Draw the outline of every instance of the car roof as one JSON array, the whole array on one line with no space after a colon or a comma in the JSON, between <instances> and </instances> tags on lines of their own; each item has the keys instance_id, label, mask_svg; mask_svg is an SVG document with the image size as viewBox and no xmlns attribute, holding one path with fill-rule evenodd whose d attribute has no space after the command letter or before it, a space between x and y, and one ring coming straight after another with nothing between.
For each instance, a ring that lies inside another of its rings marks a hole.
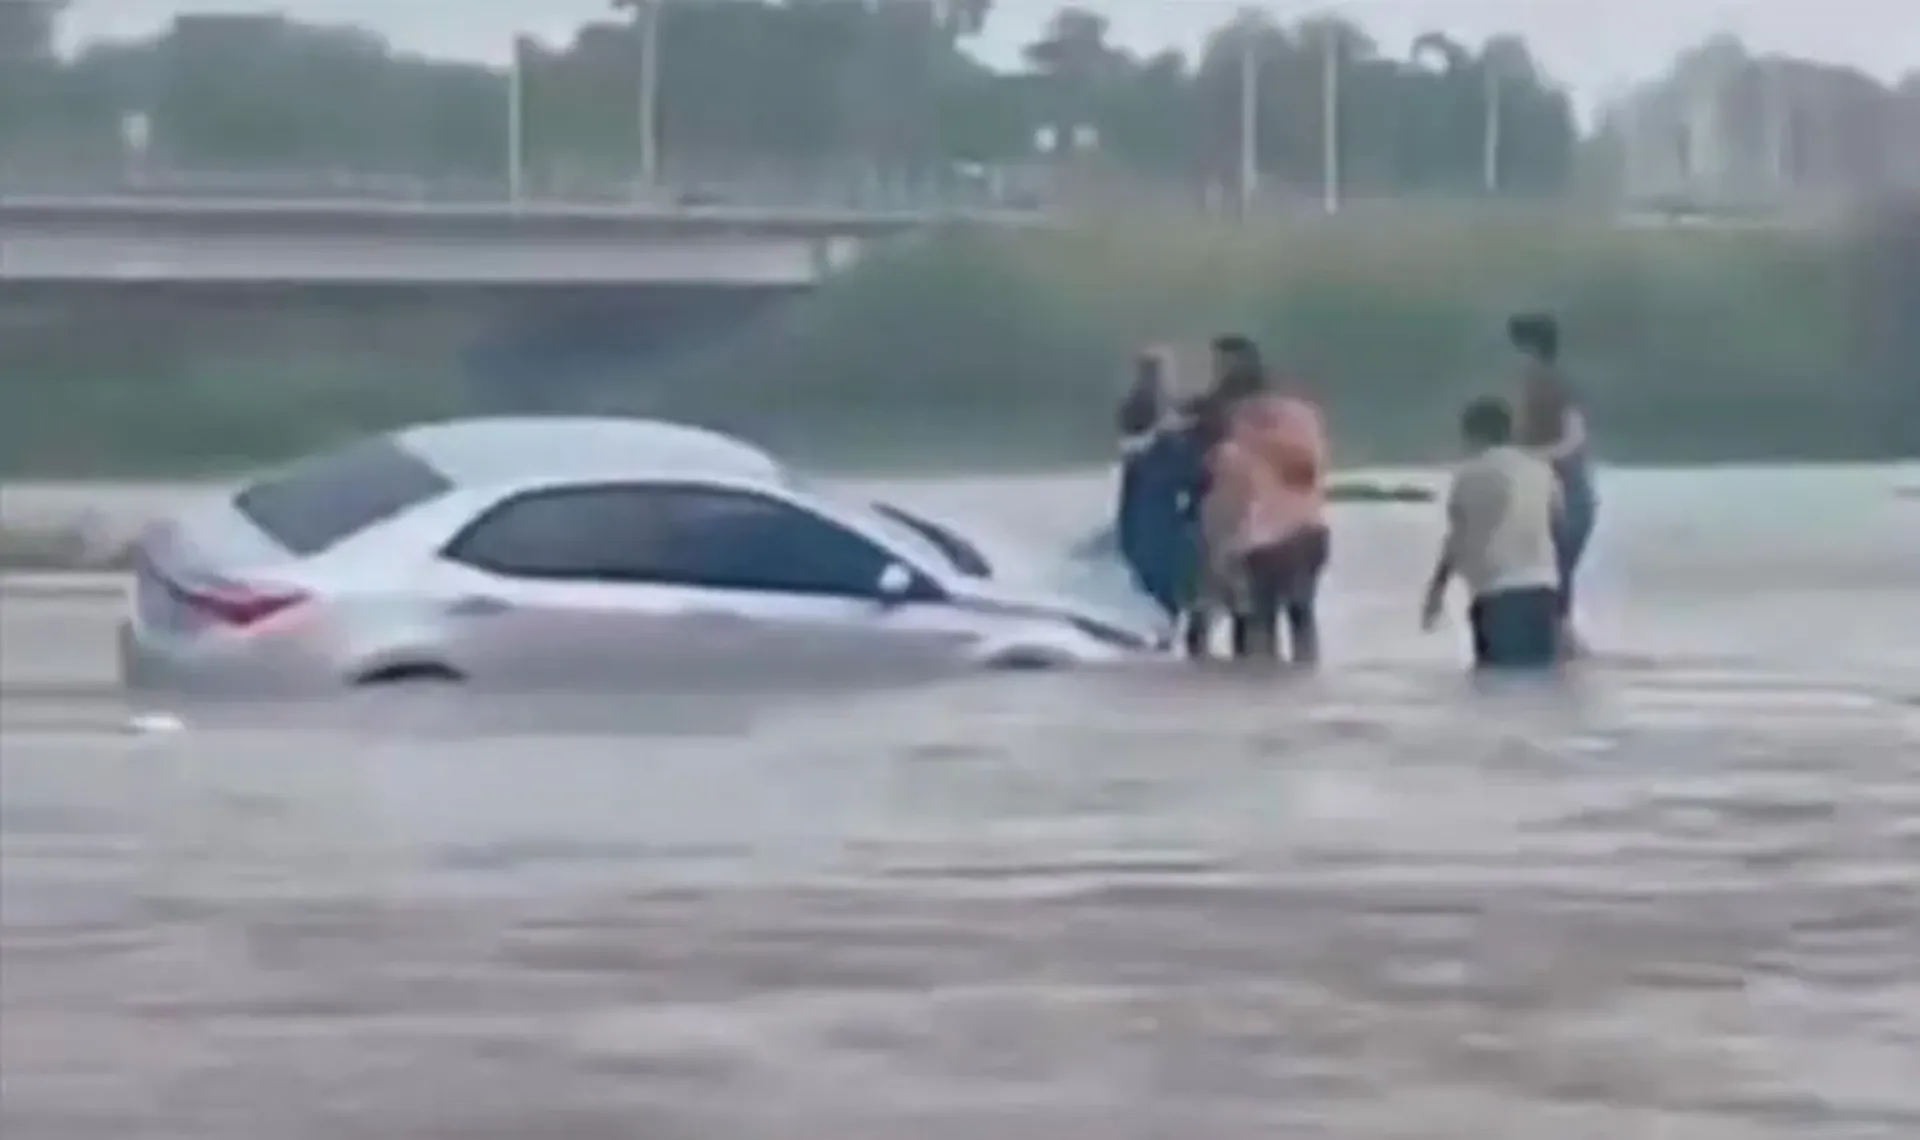
<instances>
[{"instance_id":1,"label":"car roof","mask_svg":"<svg viewBox=\"0 0 1920 1140\"><path fill-rule=\"evenodd\" d=\"M504 416L464 419L417 426L395 433L394 440L442 472L455 485L636 479L669 477L783 479L785 467L769 453L747 442L711 430L666 421L624 417L566 416Z\"/></svg>"}]
</instances>

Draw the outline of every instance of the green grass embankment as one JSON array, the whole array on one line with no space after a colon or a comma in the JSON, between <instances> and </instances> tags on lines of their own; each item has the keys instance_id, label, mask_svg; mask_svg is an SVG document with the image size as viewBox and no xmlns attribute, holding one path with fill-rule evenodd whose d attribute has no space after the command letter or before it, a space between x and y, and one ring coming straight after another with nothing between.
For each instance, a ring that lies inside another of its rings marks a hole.
<instances>
[{"instance_id":1,"label":"green grass embankment","mask_svg":"<svg viewBox=\"0 0 1920 1140\"><path fill-rule=\"evenodd\" d=\"M674 415L740 429L800 458L852 466L972 467L1069 463L1109 455L1112 406L1134 348L1153 340L1197 346L1219 331L1246 331L1328 404L1342 462L1364 465L1426 459L1450 450L1454 410L1468 395L1502 388L1512 370L1501 339L1503 317L1518 308L1550 308L1563 316L1571 371L1584 389L1609 458L1677 462L1798 458L1881 458L1920 434L1920 385L1909 356L1890 347L1920 323L1901 316L1920 301L1883 273L1887 243L1868 232L1634 230L1509 213L1503 215L1386 215L1241 226L1134 220L1039 233L956 232L901 243L719 347L660 370L602 361L572 398L579 406ZM219 469L271 460L361 431L476 409L464 372L476 337L501 314L439 299L425 319L398 308L358 315L338 299L284 291L242 313L183 302L156 309L69 298L0 349L0 462L10 472L117 476Z\"/></svg>"}]
</instances>

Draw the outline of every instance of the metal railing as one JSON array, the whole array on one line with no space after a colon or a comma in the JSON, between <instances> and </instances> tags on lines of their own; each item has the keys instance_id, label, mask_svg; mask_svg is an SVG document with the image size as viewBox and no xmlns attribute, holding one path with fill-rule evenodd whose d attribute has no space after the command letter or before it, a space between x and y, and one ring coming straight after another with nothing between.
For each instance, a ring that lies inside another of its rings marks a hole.
<instances>
[{"instance_id":1,"label":"metal railing","mask_svg":"<svg viewBox=\"0 0 1920 1140\"><path fill-rule=\"evenodd\" d=\"M734 162L680 163L657 188L642 186L636 179L546 171L522 179L516 199L509 180L453 174L345 169L197 170L154 161L142 164L34 160L0 151L0 205L21 208L188 214L209 211L291 215L297 212L350 212L363 216L500 217L509 212L532 218L619 219L862 228L907 226L953 220L1017 226L1086 212L1145 217L1231 217L1242 212L1223 188L1163 183L1099 169L954 170L912 177L880 175L871 170L827 167L807 172L779 169L775 164ZM1572 198L1550 202L1426 196L1380 198L1357 193L1342 204L1348 214L1521 207L1612 219L1626 228L1776 228L1828 221L1846 205L1829 200L1755 205L1740 211L1693 208L1665 200ZM1253 217L1316 215L1323 206L1305 189L1274 186L1254 204Z\"/></svg>"},{"instance_id":2,"label":"metal railing","mask_svg":"<svg viewBox=\"0 0 1920 1140\"><path fill-rule=\"evenodd\" d=\"M1048 203L1031 189L1010 190L1002 180L956 173L947 176L879 177L863 173L787 175L688 172L654 187L633 179L581 173L530 174L516 187L510 180L457 174L345 169L257 170L195 170L159 164L61 165L34 163L0 153L0 197L275 201L279 200L487 206L507 205L636 208L663 211L720 207L795 212L846 211L927 216L960 212L1040 212Z\"/></svg>"}]
</instances>

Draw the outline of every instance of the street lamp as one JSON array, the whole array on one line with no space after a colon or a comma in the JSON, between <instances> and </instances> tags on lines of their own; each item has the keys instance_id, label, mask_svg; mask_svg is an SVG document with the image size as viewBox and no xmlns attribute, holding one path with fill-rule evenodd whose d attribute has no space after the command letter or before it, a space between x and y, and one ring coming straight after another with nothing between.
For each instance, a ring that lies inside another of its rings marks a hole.
<instances>
[{"instance_id":1,"label":"street lamp","mask_svg":"<svg viewBox=\"0 0 1920 1140\"><path fill-rule=\"evenodd\" d=\"M1503 117L1502 113L1503 87L1498 57L1490 52L1483 60L1483 108L1484 114L1482 168L1484 190L1490 196L1498 195L1501 189L1501 170Z\"/></svg>"},{"instance_id":2,"label":"street lamp","mask_svg":"<svg viewBox=\"0 0 1920 1140\"><path fill-rule=\"evenodd\" d=\"M508 74L507 92L506 155L509 202L517 206L524 199L526 114L526 96L525 73L529 45L526 35L514 35Z\"/></svg>"},{"instance_id":3,"label":"street lamp","mask_svg":"<svg viewBox=\"0 0 1920 1140\"><path fill-rule=\"evenodd\" d=\"M612 0L613 9L632 13L639 46L639 67L637 103L640 179L642 186L649 191L658 189L660 177L659 61L662 14L665 0Z\"/></svg>"},{"instance_id":4,"label":"street lamp","mask_svg":"<svg viewBox=\"0 0 1920 1140\"><path fill-rule=\"evenodd\" d=\"M1322 83L1323 211L1329 215L1338 214L1342 203L1342 183L1340 126L1341 118L1340 36L1338 26L1328 26L1323 33Z\"/></svg>"},{"instance_id":5,"label":"street lamp","mask_svg":"<svg viewBox=\"0 0 1920 1140\"><path fill-rule=\"evenodd\" d=\"M1242 29L1240 68L1239 138L1238 142L1240 207L1243 217L1251 213L1259 190L1260 170L1259 135L1259 98L1260 64L1254 24L1249 20Z\"/></svg>"},{"instance_id":6,"label":"street lamp","mask_svg":"<svg viewBox=\"0 0 1920 1140\"><path fill-rule=\"evenodd\" d=\"M1793 190L1795 117L1788 87L1787 62L1779 60L1766 60L1758 64L1763 96L1763 119L1766 138L1767 173L1775 200L1784 199Z\"/></svg>"}]
</instances>

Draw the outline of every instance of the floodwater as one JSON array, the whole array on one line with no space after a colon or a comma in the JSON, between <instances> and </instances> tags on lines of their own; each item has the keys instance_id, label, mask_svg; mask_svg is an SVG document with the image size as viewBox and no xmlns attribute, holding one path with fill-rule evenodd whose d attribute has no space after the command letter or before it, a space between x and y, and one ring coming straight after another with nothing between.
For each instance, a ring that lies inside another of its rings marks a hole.
<instances>
[{"instance_id":1,"label":"floodwater","mask_svg":"<svg viewBox=\"0 0 1920 1140\"><path fill-rule=\"evenodd\" d=\"M0 719L0 1130L11 1140L118 1137L218 1140L456 1138L1207 1140L1213 1138L1911 1140L1920 1125L1920 503L1893 494L1920 472L1859 469L1612 476L1589 589L1598 662L1555 689L1475 691L1461 675L1459 629L1423 637L1413 626L1435 529L1432 508L1358 507L1338 520L1325 675L1310 680L1153 668L1103 674L985 678L905 690L692 708L571 710L424 722L234 724L136 736L106 682L107 599L0 595L6 688ZM902 502L1060 541L1101 512L1100 480L1060 478L895 487Z\"/></svg>"}]
</instances>

